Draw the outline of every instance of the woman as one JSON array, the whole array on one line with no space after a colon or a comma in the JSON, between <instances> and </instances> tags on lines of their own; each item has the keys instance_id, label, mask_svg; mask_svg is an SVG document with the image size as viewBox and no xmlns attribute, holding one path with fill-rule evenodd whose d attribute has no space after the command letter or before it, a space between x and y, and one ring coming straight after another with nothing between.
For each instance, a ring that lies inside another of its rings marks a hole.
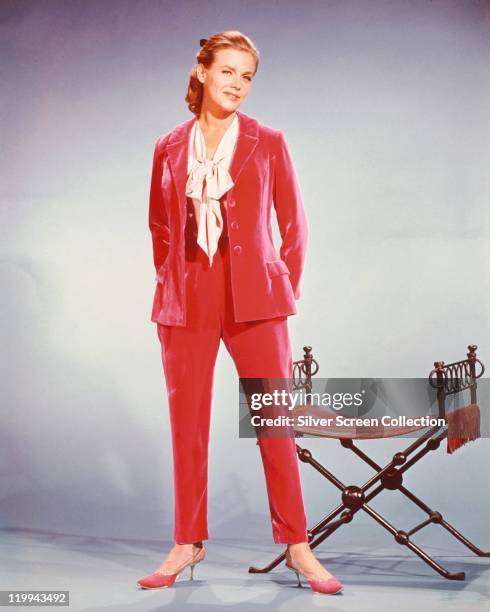
<instances>
[{"instance_id":1,"label":"woman","mask_svg":"<svg viewBox=\"0 0 490 612\"><path fill-rule=\"evenodd\" d=\"M194 566L205 558L203 540L207 539L207 471L209 430L214 367L219 345L222 338L241 378L267 377L288 378L292 377L292 356L286 316L296 313L295 300L300 298L300 280L305 259L308 229L302 199L291 158L282 132L261 124L237 110L248 95L258 67L259 53L249 38L236 31L226 31L200 41L202 47L190 75L186 101L193 117L156 141L150 195L149 219L157 279L151 318L157 324L168 395L173 447L175 501L174 546L156 572L137 581L144 589L169 587L184 568L190 566L192 580ZM343 587L317 560L310 549L294 438L258 438L266 481L274 541L288 545L286 566L307 578L313 591L338 593ZM280 257L273 244L269 219L273 202L282 238Z\"/></svg>"}]
</instances>

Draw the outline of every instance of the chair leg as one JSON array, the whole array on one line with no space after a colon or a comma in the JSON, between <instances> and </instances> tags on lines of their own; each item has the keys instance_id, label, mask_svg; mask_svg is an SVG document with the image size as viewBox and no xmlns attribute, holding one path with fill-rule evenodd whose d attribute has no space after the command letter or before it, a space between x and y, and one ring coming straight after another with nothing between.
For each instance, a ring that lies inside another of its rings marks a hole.
<instances>
[{"instance_id":1,"label":"chair leg","mask_svg":"<svg viewBox=\"0 0 490 612\"><path fill-rule=\"evenodd\" d=\"M350 522L357 511L363 510L394 536L396 542L406 546L421 558L425 562L442 576L450 580L465 580L465 572L451 572L445 568L427 554L418 546L410 540L409 536L414 530L408 533L402 530L398 530L366 503L385 488L381 485L365 497L364 503L360 503L357 507L345 510L341 515L341 519L330 525L324 525L332 515L345 506L340 506L317 525L321 526L322 533L315 538L310 543L310 549L315 548L343 523ZM349 487L345 489L356 489L356 487ZM431 521L425 521L426 524Z\"/></svg>"},{"instance_id":2,"label":"chair leg","mask_svg":"<svg viewBox=\"0 0 490 612\"><path fill-rule=\"evenodd\" d=\"M451 572L442 566L421 549L421 548L411 541L407 532L395 528L378 513L367 504L363 504L362 509L375 520L393 535L398 544L406 546L416 554L425 562L442 576L450 580L465 580L465 572Z\"/></svg>"},{"instance_id":3,"label":"chair leg","mask_svg":"<svg viewBox=\"0 0 490 612\"><path fill-rule=\"evenodd\" d=\"M407 462L405 458L427 439L421 438L414 443L403 453L398 453L395 459L383 468L373 461L349 440L341 441L342 445L349 448L378 472L377 476L371 479L361 487L353 486L347 487L313 457L310 451L297 445L299 459L311 465L341 491L343 503L338 506L308 532L309 545L312 550L328 537L342 525L351 521L355 513L362 509L394 536L396 542L407 547L442 576L450 580L465 580L465 572L450 572L431 557L422 549L410 540L410 535L432 522L440 524L478 555L488 557L490 554L481 550L470 542L451 525L442 519L440 514L432 510L402 485L403 473L429 451L436 450L445 434L435 439L429 439L426 446ZM430 518L408 532L398 530L373 509L367 503L385 489L392 490L397 489L428 513ZM266 573L275 567L285 559L286 550L269 564L263 568L249 567L249 573ZM367 489L375 484L379 480L381 481L375 489L367 494ZM403 467L397 469L395 466L404 463ZM333 520L340 514L340 518Z\"/></svg>"},{"instance_id":4,"label":"chair leg","mask_svg":"<svg viewBox=\"0 0 490 612\"><path fill-rule=\"evenodd\" d=\"M483 557L490 557L490 552L484 551L475 545L466 538L449 523L443 519L441 514L433 510L402 485L403 474L427 453L431 451L436 451L447 435L447 429L435 437L422 436L417 441L404 451L395 455L392 462L383 468L378 465L353 444L352 440L344 440L343 445L350 449L379 473L389 467L393 474L387 473L382 481L385 486L381 485L367 496L364 500L368 501L382 490L382 488L397 489L429 515L429 519L409 531L409 536L428 524L433 523L441 524L447 531L464 544L477 555ZM410 460L406 460L409 454L415 450L422 442L426 442L425 446L414 455ZM403 465L398 470L390 468L397 463Z\"/></svg>"},{"instance_id":5,"label":"chair leg","mask_svg":"<svg viewBox=\"0 0 490 612\"><path fill-rule=\"evenodd\" d=\"M399 490L403 494L420 508L428 514L429 518L418 526L409 531L407 535L411 535L426 525L432 523L439 524L477 555L483 557L490 557L490 552L484 551L475 545L466 538L448 522L443 519L441 513L433 510L423 502L404 486L400 486Z\"/></svg>"},{"instance_id":6,"label":"chair leg","mask_svg":"<svg viewBox=\"0 0 490 612\"><path fill-rule=\"evenodd\" d=\"M270 571L276 567L280 563L285 560L287 547L282 554L280 554L267 565L261 568L254 566L249 566L248 573L266 573Z\"/></svg>"},{"instance_id":7,"label":"chair leg","mask_svg":"<svg viewBox=\"0 0 490 612\"><path fill-rule=\"evenodd\" d=\"M464 544L477 555L483 557L490 557L490 551L484 551L475 545L466 538L450 524L441 517L441 525L445 528L455 537Z\"/></svg>"}]
</instances>

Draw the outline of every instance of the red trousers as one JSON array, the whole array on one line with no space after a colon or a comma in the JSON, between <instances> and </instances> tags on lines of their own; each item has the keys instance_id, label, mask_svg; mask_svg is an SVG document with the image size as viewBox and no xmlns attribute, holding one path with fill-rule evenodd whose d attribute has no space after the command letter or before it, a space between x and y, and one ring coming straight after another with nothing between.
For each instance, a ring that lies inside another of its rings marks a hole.
<instances>
[{"instance_id":1,"label":"red trousers","mask_svg":"<svg viewBox=\"0 0 490 612\"><path fill-rule=\"evenodd\" d=\"M288 378L292 377L292 354L286 316L264 320L236 323L233 314L228 242L227 237L223 234L211 268L202 249L186 246L185 270L187 321L185 328L158 324L158 333L161 344L163 366L168 395L173 451L174 485L175 504L174 511L174 540L178 543L189 543L208 539L207 510L208 452L214 369L221 338L235 364L239 377L246 378L262 377ZM294 438L258 438L265 476L274 543L294 543L308 541L306 520L300 480L299 467Z\"/></svg>"}]
</instances>

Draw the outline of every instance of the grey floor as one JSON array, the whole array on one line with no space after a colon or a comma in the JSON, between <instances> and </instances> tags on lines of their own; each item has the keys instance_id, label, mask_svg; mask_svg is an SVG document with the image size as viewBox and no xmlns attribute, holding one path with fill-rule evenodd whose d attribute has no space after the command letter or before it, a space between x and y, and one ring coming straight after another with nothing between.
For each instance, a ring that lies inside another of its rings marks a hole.
<instances>
[{"instance_id":1,"label":"grey floor","mask_svg":"<svg viewBox=\"0 0 490 612\"><path fill-rule=\"evenodd\" d=\"M267 563L283 550L283 546L256 541L207 540L207 558L195 568L194 583L188 580L188 569L184 572L172 588L152 591L140 589L135 583L136 579L154 570L159 564L171 543L99 538L25 530L2 530L0 549L1 564L0 589L18 590L57 589L70 591L70 607L65 609L87 611L161 610L200 611L238 609L243 611L272 610L311 610L327 606L331 610L361 611L366 612L385 609L411 612L460 610L465 611L489 611L490 559L477 557L455 540L432 533L429 547L421 537L415 541L449 570L466 572L466 580L456 582L445 580L409 551L390 540L390 536L375 526L360 526L352 524L328 539L315 549L315 553L322 563L344 583L344 592L334 596L312 594L305 580L303 588L297 588L295 575L281 565L268 574L250 574L247 567Z\"/></svg>"}]
</instances>

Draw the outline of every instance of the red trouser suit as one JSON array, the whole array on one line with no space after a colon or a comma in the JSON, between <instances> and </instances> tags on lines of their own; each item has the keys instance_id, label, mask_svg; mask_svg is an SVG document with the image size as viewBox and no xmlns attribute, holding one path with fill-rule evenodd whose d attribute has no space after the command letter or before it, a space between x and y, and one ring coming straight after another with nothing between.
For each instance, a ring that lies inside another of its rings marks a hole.
<instances>
[{"instance_id":1,"label":"red trouser suit","mask_svg":"<svg viewBox=\"0 0 490 612\"><path fill-rule=\"evenodd\" d=\"M187 323L184 327L158 324L158 333L162 350L162 359L168 394L173 450L175 505L174 541L178 543L190 543L208 539L207 507L208 450L214 369L221 337L234 362L239 376L243 378L290 378L292 374L292 354L286 316L263 320L238 323L234 321L229 259L228 239L224 230L211 267L205 253L195 243L195 232L188 219L186 230L185 280ZM306 519L303 502L295 440L290 438L258 438L266 480L274 543L308 542Z\"/></svg>"}]
</instances>

